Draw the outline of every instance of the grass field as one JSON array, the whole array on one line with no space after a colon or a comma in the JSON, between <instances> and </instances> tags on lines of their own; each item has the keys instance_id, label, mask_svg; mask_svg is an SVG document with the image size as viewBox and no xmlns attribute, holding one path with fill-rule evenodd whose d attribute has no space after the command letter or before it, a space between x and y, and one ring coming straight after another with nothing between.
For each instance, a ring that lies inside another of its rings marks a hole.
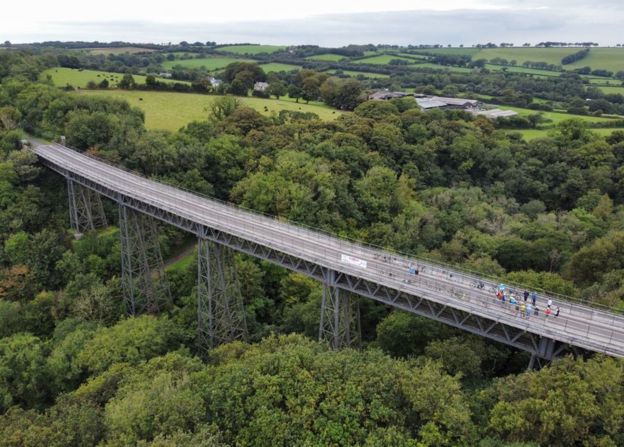
<instances>
[{"instance_id":1,"label":"grass field","mask_svg":"<svg viewBox=\"0 0 624 447\"><path fill-rule=\"evenodd\" d=\"M523 116L540 113L551 122L544 123L544 126L552 127L563 121L571 119L579 119L586 122L608 122L613 120L615 118L603 117L599 117L569 114L564 112L537 111L529 109L509 106L500 106L506 109L514 110L519 113L519 115Z\"/></svg>"},{"instance_id":2,"label":"grass field","mask_svg":"<svg viewBox=\"0 0 624 447\"><path fill-rule=\"evenodd\" d=\"M146 122L146 127L150 129L158 129L174 131L194 120L205 120L208 116L207 108L217 96L168 92L140 91L110 90L84 90L77 94L83 94L95 96L105 96L128 101L133 106L139 107L145 112ZM342 112L321 104L309 104L297 103L289 98L279 100L249 97L241 98L243 103L265 115L282 110L286 110L316 113L320 118L328 120L337 118Z\"/></svg>"},{"instance_id":3,"label":"grass field","mask_svg":"<svg viewBox=\"0 0 624 447\"><path fill-rule=\"evenodd\" d=\"M83 70L58 67L45 70L41 75L41 79L44 80L50 75L54 86L63 87L69 84L75 87L86 88L88 82L91 81L98 83L105 79L109 80L110 88L114 87L122 78L124 74L92 70ZM135 82L139 84L145 83L146 77L141 75L133 75ZM183 81L179 81L163 78L158 78L159 81L170 83L178 82L187 84L189 82Z\"/></svg>"},{"instance_id":4,"label":"grass field","mask_svg":"<svg viewBox=\"0 0 624 447\"><path fill-rule=\"evenodd\" d=\"M593 69L604 69L612 71L615 73L624 69L624 48L592 48L587 57L574 63L565 66L566 69L571 69L589 66Z\"/></svg>"},{"instance_id":5,"label":"grass field","mask_svg":"<svg viewBox=\"0 0 624 447\"><path fill-rule=\"evenodd\" d=\"M581 48L519 48L490 48L486 49L466 48L445 48L425 50L412 50L436 54L454 54L459 55L464 54L472 56L473 60L484 59L490 60L497 57L504 58L508 60L516 60L518 65L522 65L523 61L541 61L552 64L560 65L562 57L577 52ZM564 68L570 70L586 66L590 66L593 69L605 69L616 72L624 69L624 48L613 48L603 47L601 48L592 48L588 56L572 64L565 65Z\"/></svg>"},{"instance_id":6,"label":"grass field","mask_svg":"<svg viewBox=\"0 0 624 447\"><path fill-rule=\"evenodd\" d=\"M509 130L508 133L520 133L527 141L536 139L541 138L548 137L551 133L555 131L554 129L525 129L523 130ZM624 131L624 129L618 128L599 128L597 129L590 129L592 132L602 136L607 136L617 130Z\"/></svg>"},{"instance_id":7,"label":"grass field","mask_svg":"<svg viewBox=\"0 0 624 447\"><path fill-rule=\"evenodd\" d=\"M522 65L524 61L541 61L551 64L560 65L563 57L576 52L581 48L489 48L484 49L473 55L473 60L482 59L490 60L494 58L504 58L509 61L516 60L518 65Z\"/></svg>"},{"instance_id":8,"label":"grass field","mask_svg":"<svg viewBox=\"0 0 624 447\"><path fill-rule=\"evenodd\" d=\"M341 60L345 58L345 56L337 54L330 53L326 53L324 54L320 54L307 57L306 59L311 60L321 61L336 62Z\"/></svg>"},{"instance_id":9,"label":"grass field","mask_svg":"<svg viewBox=\"0 0 624 447\"><path fill-rule=\"evenodd\" d=\"M216 51L221 52L225 52L243 55L270 54L286 49L286 46L270 45L230 45L232 46L227 46L216 48Z\"/></svg>"},{"instance_id":10,"label":"grass field","mask_svg":"<svg viewBox=\"0 0 624 447\"><path fill-rule=\"evenodd\" d=\"M516 67L509 66L505 66L490 64L486 64L486 68L493 71L504 71L512 73L519 73L530 74L535 76L550 77L557 77L561 75L561 72L535 69L527 68L520 66L514 66Z\"/></svg>"},{"instance_id":11,"label":"grass field","mask_svg":"<svg viewBox=\"0 0 624 447\"><path fill-rule=\"evenodd\" d=\"M600 85L596 85L603 93L608 94L620 94L624 95L624 87L622 86L616 86L614 85L610 86Z\"/></svg>"},{"instance_id":12,"label":"grass field","mask_svg":"<svg viewBox=\"0 0 624 447\"><path fill-rule=\"evenodd\" d=\"M167 69L171 69L178 65L189 68L199 68L204 67L210 71L221 69L234 62L254 62L253 60L228 57L217 57L196 58L180 60L168 61L163 62L162 66Z\"/></svg>"},{"instance_id":13,"label":"grass field","mask_svg":"<svg viewBox=\"0 0 624 447\"><path fill-rule=\"evenodd\" d=\"M265 73L274 72L287 72L300 69L303 67L296 65L277 63L268 63L266 64L261 64L260 66L264 71Z\"/></svg>"},{"instance_id":14,"label":"grass field","mask_svg":"<svg viewBox=\"0 0 624 447\"><path fill-rule=\"evenodd\" d=\"M439 70L446 70L452 72L461 73L465 73L472 72L474 69L463 67L449 66L432 63L417 63L409 67L414 69L421 68L429 68Z\"/></svg>"},{"instance_id":15,"label":"grass field","mask_svg":"<svg viewBox=\"0 0 624 447\"><path fill-rule=\"evenodd\" d=\"M449 55L473 55L479 52L481 50L477 48L462 48L454 47L452 48L447 48L425 49L416 49L410 50L411 52L432 54Z\"/></svg>"},{"instance_id":16,"label":"grass field","mask_svg":"<svg viewBox=\"0 0 624 447\"><path fill-rule=\"evenodd\" d=\"M370 79L376 79L389 78L390 76L386 74L378 73L373 73L360 71L348 70L342 70L341 72L346 75L354 77L363 76ZM336 74L340 70L328 70L327 72L332 74Z\"/></svg>"},{"instance_id":17,"label":"grass field","mask_svg":"<svg viewBox=\"0 0 624 447\"><path fill-rule=\"evenodd\" d=\"M369 57L352 61L353 63L360 64L388 65L391 60L395 59L404 60L411 64L416 62L412 59L405 58L403 57L390 55L386 54L382 54L377 56Z\"/></svg>"},{"instance_id":18,"label":"grass field","mask_svg":"<svg viewBox=\"0 0 624 447\"><path fill-rule=\"evenodd\" d=\"M131 47L120 47L116 48L95 48L85 49L92 54L101 54L105 55L112 54L130 54L150 52L156 51L157 50L147 48Z\"/></svg>"}]
</instances>

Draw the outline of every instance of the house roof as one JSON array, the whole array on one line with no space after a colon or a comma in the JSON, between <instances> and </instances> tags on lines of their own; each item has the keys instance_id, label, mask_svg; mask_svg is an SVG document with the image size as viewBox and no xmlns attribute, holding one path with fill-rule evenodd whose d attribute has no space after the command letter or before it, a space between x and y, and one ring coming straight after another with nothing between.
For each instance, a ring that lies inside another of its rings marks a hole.
<instances>
[{"instance_id":1,"label":"house roof","mask_svg":"<svg viewBox=\"0 0 624 447\"><path fill-rule=\"evenodd\" d=\"M416 98L416 101L419 106L424 109L438 108L443 107L447 105L447 103L433 99L434 98Z\"/></svg>"}]
</instances>

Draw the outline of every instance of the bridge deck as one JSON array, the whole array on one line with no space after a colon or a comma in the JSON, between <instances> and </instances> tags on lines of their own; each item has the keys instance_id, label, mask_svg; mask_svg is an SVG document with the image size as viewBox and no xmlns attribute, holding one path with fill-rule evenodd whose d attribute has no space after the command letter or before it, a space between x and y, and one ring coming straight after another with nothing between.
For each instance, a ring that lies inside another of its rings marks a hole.
<instances>
[{"instance_id":1,"label":"bridge deck","mask_svg":"<svg viewBox=\"0 0 624 447\"><path fill-rule=\"evenodd\" d=\"M501 305L494 295L497 285L491 281L417 259L411 259L354 243L244 210L141 177L84 155L60 145L34 142L32 150L51 167L64 174L75 174L122 195L150 205L199 224L339 272L437 303L535 334L578 347L615 356L624 356L624 316L553 297L554 306L561 306L560 317L546 318L543 311L548 297L539 295L540 316L524 319L517 315L510 305ZM409 264L418 266L419 274L415 276L408 273ZM475 287L480 282L484 284L482 288Z\"/></svg>"}]
</instances>

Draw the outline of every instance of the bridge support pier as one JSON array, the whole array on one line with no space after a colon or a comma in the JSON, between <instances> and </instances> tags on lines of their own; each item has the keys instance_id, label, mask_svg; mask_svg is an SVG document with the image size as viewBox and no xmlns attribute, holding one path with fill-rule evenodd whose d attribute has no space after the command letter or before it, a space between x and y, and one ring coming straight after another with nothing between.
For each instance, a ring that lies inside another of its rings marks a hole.
<instances>
[{"instance_id":1,"label":"bridge support pier","mask_svg":"<svg viewBox=\"0 0 624 447\"><path fill-rule=\"evenodd\" d=\"M119 211L119 224L121 241L122 273L122 284L124 296L128 313L133 316L144 313L158 313L170 300L170 293L164 272L164 266L158 236L158 230L156 222L153 218L149 217L120 204Z\"/></svg>"},{"instance_id":2,"label":"bridge support pier","mask_svg":"<svg viewBox=\"0 0 624 447\"><path fill-rule=\"evenodd\" d=\"M319 332L319 341L323 341L328 342L332 349L340 349L346 347L357 347L361 340L361 331L360 322L359 303L356 297L352 294L341 290L335 286L335 272L331 270L327 270L323 272L324 279Z\"/></svg>"},{"instance_id":3,"label":"bridge support pier","mask_svg":"<svg viewBox=\"0 0 624 447\"><path fill-rule=\"evenodd\" d=\"M247 336L247 330L244 305L235 264L234 253L231 249L200 237L198 241L198 276L197 299L198 331L198 343L201 348L206 349L213 348L221 344L237 340L245 340Z\"/></svg>"},{"instance_id":4,"label":"bridge support pier","mask_svg":"<svg viewBox=\"0 0 624 447\"><path fill-rule=\"evenodd\" d=\"M74 231L76 238L80 238L85 232L108 226L100 195L98 193L80 185L68 178L67 181L69 204L70 226Z\"/></svg>"},{"instance_id":5,"label":"bridge support pier","mask_svg":"<svg viewBox=\"0 0 624 447\"><path fill-rule=\"evenodd\" d=\"M540 368L546 363L551 361L559 355L563 349L563 345L557 347L557 343L555 340L545 337L540 337L537 346L537 352L532 352L527 370L531 370L534 369L537 362L537 367Z\"/></svg>"}]
</instances>

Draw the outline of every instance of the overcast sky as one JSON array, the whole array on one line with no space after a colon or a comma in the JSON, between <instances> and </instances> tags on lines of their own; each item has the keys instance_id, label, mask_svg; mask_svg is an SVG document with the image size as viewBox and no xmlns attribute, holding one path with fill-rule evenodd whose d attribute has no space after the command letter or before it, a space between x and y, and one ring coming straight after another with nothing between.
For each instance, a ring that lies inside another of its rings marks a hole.
<instances>
[{"instance_id":1,"label":"overcast sky","mask_svg":"<svg viewBox=\"0 0 624 447\"><path fill-rule=\"evenodd\" d=\"M581 41L592 40L606 45L624 42L621 30L624 19L624 0L447 0L314 0L308 1L286 0L187 0L180 2L153 0L146 2L134 0L107 0L92 2L81 0L2 0L0 11L0 41L24 42L50 40L83 40L149 42L207 41L288 44L316 44L328 46L363 43L418 44L422 43L469 44L491 41L496 42L535 43L545 40Z\"/></svg>"}]
</instances>

